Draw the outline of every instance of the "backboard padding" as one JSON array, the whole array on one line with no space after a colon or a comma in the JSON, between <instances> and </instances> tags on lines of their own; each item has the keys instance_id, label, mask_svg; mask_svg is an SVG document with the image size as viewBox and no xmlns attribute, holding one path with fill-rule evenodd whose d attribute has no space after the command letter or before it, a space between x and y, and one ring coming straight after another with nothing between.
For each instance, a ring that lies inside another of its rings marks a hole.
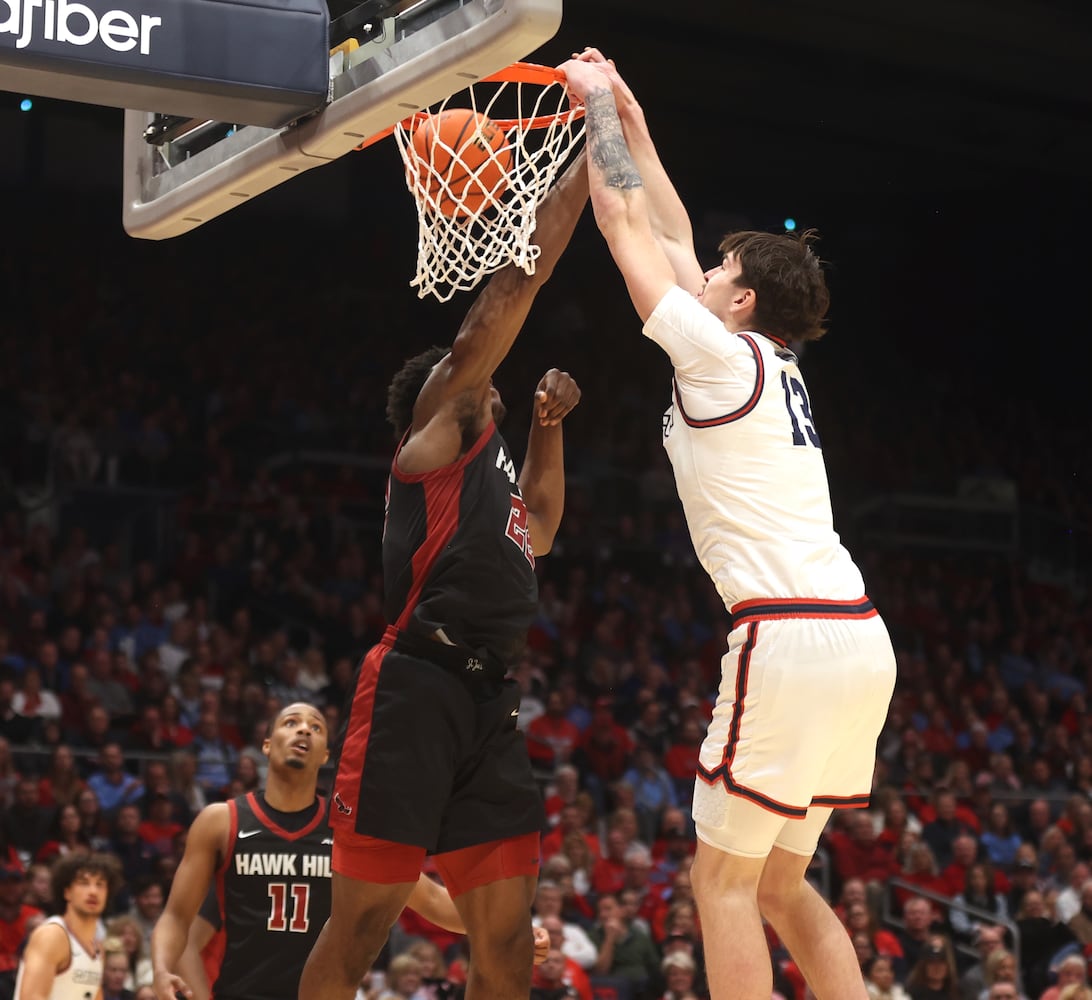
<instances>
[{"instance_id":1,"label":"backboard padding","mask_svg":"<svg viewBox=\"0 0 1092 1000\"><path fill-rule=\"evenodd\" d=\"M144 130L152 118L151 112L125 111L123 222L129 235L158 240L182 234L309 169L328 163L357 147L365 139L387 129L405 117L528 55L552 36L561 24L561 0L468 0L424 26L395 40L369 58L354 62L332 79L333 100L323 111L302 123L277 130L248 126L169 169L160 151L143 140Z\"/></svg>"}]
</instances>

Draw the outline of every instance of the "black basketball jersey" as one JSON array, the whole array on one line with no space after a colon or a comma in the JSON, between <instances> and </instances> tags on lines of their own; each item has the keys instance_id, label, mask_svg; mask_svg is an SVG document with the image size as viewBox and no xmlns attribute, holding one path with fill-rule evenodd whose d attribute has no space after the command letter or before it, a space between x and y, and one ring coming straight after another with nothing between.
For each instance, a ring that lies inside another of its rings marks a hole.
<instances>
[{"instance_id":1,"label":"black basketball jersey","mask_svg":"<svg viewBox=\"0 0 1092 1000\"><path fill-rule=\"evenodd\" d=\"M518 486L515 466L507 445L492 422L470 450L455 463L424 474L402 474L393 464L388 486L383 552L387 620L401 629L430 636L440 628L451 641L475 650L484 649L507 665L520 655L537 606L537 586L526 508Z\"/></svg>"},{"instance_id":2,"label":"black basketball jersey","mask_svg":"<svg viewBox=\"0 0 1092 1000\"><path fill-rule=\"evenodd\" d=\"M296 833L279 827L253 792L229 801L231 823L227 856L216 877L221 923L226 935L224 957L212 992L217 1000L295 1000L304 964L331 910L331 856L332 834L328 825L327 802L320 796L314 819Z\"/></svg>"}]
</instances>

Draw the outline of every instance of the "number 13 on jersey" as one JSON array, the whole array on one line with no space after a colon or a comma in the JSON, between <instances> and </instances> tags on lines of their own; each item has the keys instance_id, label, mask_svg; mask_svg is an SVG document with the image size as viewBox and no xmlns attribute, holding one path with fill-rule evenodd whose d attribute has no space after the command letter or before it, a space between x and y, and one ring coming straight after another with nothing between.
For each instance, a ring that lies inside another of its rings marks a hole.
<instances>
[{"instance_id":1,"label":"number 13 on jersey","mask_svg":"<svg viewBox=\"0 0 1092 1000\"><path fill-rule=\"evenodd\" d=\"M807 446L808 444L821 449L821 441L813 421L810 404L805 387L799 379L790 377L786 372L781 372L781 380L784 391L786 404L792 425L792 434L793 444L797 446Z\"/></svg>"}]
</instances>

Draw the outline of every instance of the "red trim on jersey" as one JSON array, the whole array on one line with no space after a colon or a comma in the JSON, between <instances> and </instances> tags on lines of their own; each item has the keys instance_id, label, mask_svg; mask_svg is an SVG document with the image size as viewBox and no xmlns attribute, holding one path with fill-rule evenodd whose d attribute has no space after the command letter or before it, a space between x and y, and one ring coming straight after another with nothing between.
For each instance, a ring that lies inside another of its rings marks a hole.
<instances>
[{"instance_id":1,"label":"red trim on jersey","mask_svg":"<svg viewBox=\"0 0 1092 1000\"><path fill-rule=\"evenodd\" d=\"M346 735L340 756L334 785L333 806L328 813L331 827L354 830L356 821L353 815L358 806L357 802L372 721L377 684L383 659L392 647L397 631L388 626L380 642L369 650L361 664L346 726Z\"/></svg>"},{"instance_id":2,"label":"red trim on jersey","mask_svg":"<svg viewBox=\"0 0 1092 1000\"><path fill-rule=\"evenodd\" d=\"M210 1000L215 1000L215 984L219 977L226 949L226 933L222 925L201 950L200 955L208 983L210 984Z\"/></svg>"},{"instance_id":3,"label":"red trim on jersey","mask_svg":"<svg viewBox=\"0 0 1092 1000\"><path fill-rule=\"evenodd\" d=\"M426 529L425 539L412 556L412 584L406 596L404 607L395 624L400 629L406 628L434 564L455 533L459 522L459 505L465 468L483 449L495 432L495 425L491 420L472 448L455 462L441 468L422 473L404 474L397 471L397 454L392 465L392 474L402 482L423 484L425 493Z\"/></svg>"},{"instance_id":4,"label":"red trim on jersey","mask_svg":"<svg viewBox=\"0 0 1092 1000\"><path fill-rule=\"evenodd\" d=\"M788 349L788 341L775 335L758 331L752 331L755 333L772 342L780 348L784 349Z\"/></svg>"},{"instance_id":5,"label":"red trim on jersey","mask_svg":"<svg viewBox=\"0 0 1092 1000\"><path fill-rule=\"evenodd\" d=\"M229 831L225 855L215 874L216 890L220 913L221 927L225 926L225 892L224 881L236 843L238 828L238 818L237 805L234 799L230 799L226 802L229 813Z\"/></svg>"},{"instance_id":6,"label":"red trim on jersey","mask_svg":"<svg viewBox=\"0 0 1092 1000\"><path fill-rule=\"evenodd\" d=\"M263 810L255 792L251 792L246 795L247 803L262 824L281 839L291 842L299 839L311 833L322 821L325 815L325 801L321 796L317 796L318 810L313 818L306 827L296 832L292 832L285 829L278 824Z\"/></svg>"},{"instance_id":7,"label":"red trim on jersey","mask_svg":"<svg viewBox=\"0 0 1092 1000\"><path fill-rule=\"evenodd\" d=\"M397 466L398 457L402 449L405 439L399 446L395 454L392 464L392 475L401 482L410 483L421 482L430 477L442 475L450 475L465 468L482 450L490 439L497 426L491 419L470 450L455 461L437 469L419 473L405 473L400 471Z\"/></svg>"},{"instance_id":8,"label":"red trim on jersey","mask_svg":"<svg viewBox=\"0 0 1092 1000\"><path fill-rule=\"evenodd\" d=\"M684 422L691 427L700 429L723 425L742 418L752 411L760 398L764 383L764 367L760 351L753 339L745 334L737 335L747 343L754 356L756 365L755 385L750 397L740 408L723 415L706 419L694 419L687 414L683 405L677 379L673 379L675 399Z\"/></svg>"}]
</instances>

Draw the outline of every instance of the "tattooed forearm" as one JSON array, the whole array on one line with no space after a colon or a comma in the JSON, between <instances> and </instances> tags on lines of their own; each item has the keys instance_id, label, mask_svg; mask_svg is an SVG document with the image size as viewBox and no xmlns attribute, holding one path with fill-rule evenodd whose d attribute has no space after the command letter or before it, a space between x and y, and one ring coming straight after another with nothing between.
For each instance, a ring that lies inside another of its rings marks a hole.
<instances>
[{"instance_id":1,"label":"tattooed forearm","mask_svg":"<svg viewBox=\"0 0 1092 1000\"><path fill-rule=\"evenodd\" d=\"M623 190L643 187L643 182L626 144L615 104L611 92L604 88L587 95L585 103L587 118L588 142L591 161L602 173L607 187Z\"/></svg>"}]
</instances>

